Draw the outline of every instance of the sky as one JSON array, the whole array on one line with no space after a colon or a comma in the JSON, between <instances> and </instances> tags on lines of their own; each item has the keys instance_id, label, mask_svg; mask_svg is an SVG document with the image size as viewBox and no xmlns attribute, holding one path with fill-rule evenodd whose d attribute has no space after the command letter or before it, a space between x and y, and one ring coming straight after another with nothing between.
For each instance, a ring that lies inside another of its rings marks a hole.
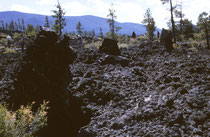
<instances>
[{"instance_id":1,"label":"sky","mask_svg":"<svg viewBox=\"0 0 210 137\"><path fill-rule=\"evenodd\" d=\"M108 10L111 6L111 2L115 5L113 7L116 11L117 21L122 22L126 22L141 23L144 17L144 15L147 9L150 8L153 17L155 21L158 28L167 28L167 23L170 18L169 4L162 5L161 0L59 0L62 6L66 12L66 16L73 16L92 15L106 18L108 14ZM34 13L46 15L52 15L52 10L55 9L55 5L57 4L57 0L0 0L0 11L18 11L28 13ZM177 0L173 0L174 4L178 4L182 1L183 7L183 13L185 14L185 18L192 20L192 23L195 24L197 23L197 19L199 14L205 11L205 12L210 13L210 0Z\"/></svg>"}]
</instances>

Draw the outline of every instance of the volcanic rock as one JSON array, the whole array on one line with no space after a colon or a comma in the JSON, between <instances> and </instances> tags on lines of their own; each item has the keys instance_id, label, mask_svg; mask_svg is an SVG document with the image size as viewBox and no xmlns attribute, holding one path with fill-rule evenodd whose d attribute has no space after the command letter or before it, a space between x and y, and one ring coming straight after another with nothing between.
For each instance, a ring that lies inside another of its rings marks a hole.
<instances>
[{"instance_id":1,"label":"volcanic rock","mask_svg":"<svg viewBox=\"0 0 210 137\"><path fill-rule=\"evenodd\" d=\"M69 65L72 64L76 57L76 55L73 51L69 46L69 39L66 35L62 36L58 36L54 31L47 31L43 29L39 33L35 39L26 50L26 54L23 60L17 73L16 81L14 82L15 90L11 94L11 104L14 103L14 107L17 108L21 105L26 105L30 102L36 101L35 108L45 100L50 102L49 104L48 127L44 130L40 132L46 136L56 135L58 133L61 135L65 133L69 127L71 122L68 121L71 119L68 115L68 107L66 103L69 102L67 87L72 78L69 69Z\"/></svg>"},{"instance_id":2,"label":"volcanic rock","mask_svg":"<svg viewBox=\"0 0 210 137\"><path fill-rule=\"evenodd\" d=\"M171 31L163 29L162 30L160 41L165 47L168 52L170 53L173 49L172 35Z\"/></svg>"},{"instance_id":3,"label":"volcanic rock","mask_svg":"<svg viewBox=\"0 0 210 137\"><path fill-rule=\"evenodd\" d=\"M136 38L136 34L137 33L133 32L131 38Z\"/></svg>"},{"instance_id":4,"label":"volcanic rock","mask_svg":"<svg viewBox=\"0 0 210 137\"><path fill-rule=\"evenodd\" d=\"M102 52L106 53L107 54L116 55L120 55L121 53L121 52L118 46L116 41L114 40L110 40L112 39L105 38L102 44L103 45L99 47L99 51Z\"/></svg>"}]
</instances>

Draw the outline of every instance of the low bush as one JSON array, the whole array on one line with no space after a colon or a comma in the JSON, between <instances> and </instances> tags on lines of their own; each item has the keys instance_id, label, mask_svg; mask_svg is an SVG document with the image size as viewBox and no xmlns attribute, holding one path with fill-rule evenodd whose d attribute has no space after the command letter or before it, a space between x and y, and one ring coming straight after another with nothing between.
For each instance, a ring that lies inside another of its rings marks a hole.
<instances>
[{"instance_id":1,"label":"low bush","mask_svg":"<svg viewBox=\"0 0 210 137\"><path fill-rule=\"evenodd\" d=\"M100 49L98 48L102 45L102 41L98 41L88 44L85 45L85 48L95 48Z\"/></svg>"},{"instance_id":2,"label":"low bush","mask_svg":"<svg viewBox=\"0 0 210 137\"><path fill-rule=\"evenodd\" d=\"M16 53L16 51L14 49L10 48L5 48L5 52L4 50L3 54Z\"/></svg>"},{"instance_id":3,"label":"low bush","mask_svg":"<svg viewBox=\"0 0 210 137\"><path fill-rule=\"evenodd\" d=\"M27 107L22 106L16 111L15 112L11 111L8 110L7 107L0 104L0 136L3 137L33 137L39 130L45 126L46 126L47 120L47 112L46 112L48 108L47 105L49 103L44 101L42 105L38 108L37 112L32 112L32 107L34 103L34 101L31 105L25 106Z\"/></svg>"}]
</instances>

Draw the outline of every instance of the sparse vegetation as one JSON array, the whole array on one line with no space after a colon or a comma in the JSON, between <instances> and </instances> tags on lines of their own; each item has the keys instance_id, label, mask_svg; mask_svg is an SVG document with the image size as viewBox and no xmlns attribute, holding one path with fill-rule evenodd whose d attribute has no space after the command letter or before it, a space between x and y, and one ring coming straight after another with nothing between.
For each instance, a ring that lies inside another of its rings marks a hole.
<instances>
[{"instance_id":1,"label":"sparse vegetation","mask_svg":"<svg viewBox=\"0 0 210 137\"><path fill-rule=\"evenodd\" d=\"M76 28L77 32L81 37L83 33L82 29L83 31L82 24L81 25L80 20L77 24Z\"/></svg>"},{"instance_id":2,"label":"sparse vegetation","mask_svg":"<svg viewBox=\"0 0 210 137\"><path fill-rule=\"evenodd\" d=\"M110 28L109 32L106 33L108 38L110 38L117 41L117 34L116 33L122 28L118 26L116 26L115 21L117 18L117 16L115 14L115 10L113 8L113 4L112 4L110 9L109 10L109 14L106 16L108 17L107 22L109 25L109 30Z\"/></svg>"},{"instance_id":3,"label":"sparse vegetation","mask_svg":"<svg viewBox=\"0 0 210 137\"><path fill-rule=\"evenodd\" d=\"M48 109L47 104L49 103L44 101L42 105L40 106L36 112L32 112L32 107L34 103L33 103L30 105L23 107L25 106L21 106L17 111L9 111L7 107L0 104L0 136L3 137L19 137L17 136L26 137L32 137L42 128L47 125L47 111Z\"/></svg>"},{"instance_id":4,"label":"sparse vegetation","mask_svg":"<svg viewBox=\"0 0 210 137\"><path fill-rule=\"evenodd\" d=\"M208 48L210 49L209 37L210 29L210 15L207 14L209 13L204 12L200 14L198 18L198 22L197 26L199 27L200 31L204 30L202 31L205 33L205 37Z\"/></svg>"},{"instance_id":5,"label":"sparse vegetation","mask_svg":"<svg viewBox=\"0 0 210 137\"><path fill-rule=\"evenodd\" d=\"M5 52L4 50L3 54L10 54L8 53L12 54L10 53L16 53L16 51L14 49L10 48L5 48Z\"/></svg>"},{"instance_id":6,"label":"sparse vegetation","mask_svg":"<svg viewBox=\"0 0 210 137\"><path fill-rule=\"evenodd\" d=\"M54 23L52 28L60 35L62 34L62 30L66 25L65 16L64 18L65 13L64 8L63 10L58 0L58 4L56 6L57 10L53 10L54 15L51 16L54 18L55 18L55 23Z\"/></svg>"},{"instance_id":7,"label":"sparse vegetation","mask_svg":"<svg viewBox=\"0 0 210 137\"><path fill-rule=\"evenodd\" d=\"M71 24L68 17L64 17L65 12L58 0L57 2L56 9L52 11L54 24L51 23L52 18L47 16L40 16L43 22L33 23L30 24L28 18L22 19L16 18L9 20L0 20L0 137L28 137L39 136L43 137L54 136L156 136L207 136L209 127L209 105L208 101L209 93L210 68L209 59L209 49L210 17L209 13L204 12L199 15L197 24L193 24L194 20L185 18L182 9L182 5L177 5L174 0L159 0L164 4L168 3L170 7L170 14L169 29L162 29L162 33L156 26L157 18L153 18L150 8L147 9L143 20L141 23L145 25L143 32L139 32L136 28L142 25L136 25L129 23L124 23L125 29L118 26L116 13L112 3L107 19L100 19L95 21L93 16L89 22L90 16L84 16L85 19L80 19L76 21L72 21L74 25ZM73 30L64 29L68 22ZM86 27L91 23L97 23L96 27ZM35 100L37 104L30 103ZM157 36L154 35L157 29ZM4 104L6 101L9 105ZM121 5L117 2L117 6ZM49 100L50 102L42 101ZM45 26L38 26L37 24Z\"/></svg>"},{"instance_id":8,"label":"sparse vegetation","mask_svg":"<svg viewBox=\"0 0 210 137\"><path fill-rule=\"evenodd\" d=\"M174 6L172 1L174 0L161 0L162 4L164 4L169 3L170 5L171 21L170 19L172 27L172 31L174 42L175 44L176 42L176 36L175 27L174 14L174 10L176 6Z\"/></svg>"},{"instance_id":9,"label":"sparse vegetation","mask_svg":"<svg viewBox=\"0 0 210 137\"><path fill-rule=\"evenodd\" d=\"M150 9L147 9L146 14L145 12L144 20L141 22L146 25L147 34L148 34L150 40L153 40L154 38L154 33L156 29L154 18L151 16L151 12Z\"/></svg>"}]
</instances>

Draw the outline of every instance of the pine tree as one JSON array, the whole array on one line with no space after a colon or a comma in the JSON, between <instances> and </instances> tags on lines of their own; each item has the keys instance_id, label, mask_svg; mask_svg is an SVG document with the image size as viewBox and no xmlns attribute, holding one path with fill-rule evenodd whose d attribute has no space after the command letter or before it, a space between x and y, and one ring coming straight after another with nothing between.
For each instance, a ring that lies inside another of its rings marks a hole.
<instances>
[{"instance_id":1,"label":"pine tree","mask_svg":"<svg viewBox=\"0 0 210 137\"><path fill-rule=\"evenodd\" d=\"M8 30L8 23L6 21L5 25L5 29Z\"/></svg>"},{"instance_id":2,"label":"pine tree","mask_svg":"<svg viewBox=\"0 0 210 137\"><path fill-rule=\"evenodd\" d=\"M102 39L104 37L103 34L102 28L100 27L99 37L100 36Z\"/></svg>"},{"instance_id":3,"label":"pine tree","mask_svg":"<svg viewBox=\"0 0 210 137\"><path fill-rule=\"evenodd\" d=\"M109 25L109 27L112 39L115 40L116 40L115 35L116 35L115 32L116 30L116 32L120 30L122 28L115 25L115 19L117 19L117 16L115 14L115 10L113 8L113 4L112 4L110 9L109 10L109 14L107 16L108 20L107 18L107 22Z\"/></svg>"},{"instance_id":4,"label":"pine tree","mask_svg":"<svg viewBox=\"0 0 210 137\"><path fill-rule=\"evenodd\" d=\"M95 30L93 28L92 33L92 38L96 37L95 36Z\"/></svg>"},{"instance_id":5,"label":"pine tree","mask_svg":"<svg viewBox=\"0 0 210 137\"><path fill-rule=\"evenodd\" d=\"M14 31L15 29L15 25L13 20L12 19L9 25L9 29L10 31Z\"/></svg>"},{"instance_id":6,"label":"pine tree","mask_svg":"<svg viewBox=\"0 0 210 137\"><path fill-rule=\"evenodd\" d=\"M18 28L18 24L19 23L15 22L15 29L17 32Z\"/></svg>"},{"instance_id":7,"label":"pine tree","mask_svg":"<svg viewBox=\"0 0 210 137\"><path fill-rule=\"evenodd\" d=\"M176 6L174 8L172 1L173 0L160 0L162 3L163 4L169 3L170 5L171 21L172 27L172 31L173 35L174 43L176 43L176 37L175 26L174 17L173 13Z\"/></svg>"},{"instance_id":8,"label":"pine tree","mask_svg":"<svg viewBox=\"0 0 210 137\"><path fill-rule=\"evenodd\" d=\"M184 16L185 16L182 11L182 0L181 0L180 4L177 4L176 7L178 8L174 9L174 11L175 17L180 19L178 23L179 25L178 29L179 27L178 31L180 31L176 33L179 33L181 35L183 35L183 26L184 28L183 24L184 26L183 22L184 24L183 20ZM178 34L176 35L178 36Z\"/></svg>"},{"instance_id":9,"label":"pine tree","mask_svg":"<svg viewBox=\"0 0 210 137\"><path fill-rule=\"evenodd\" d=\"M0 25L0 30L4 31L3 30L3 27L2 29L3 25L2 26ZM4 24L3 23L3 21L0 20L0 23Z\"/></svg>"},{"instance_id":10,"label":"pine tree","mask_svg":"<svg viewBox=\"0 0 210 137\"><path fill-rule=\"evenodd\" d=\"M32 24L28 24L27 26L26 33L31 33L35 31L35 29L33 25Z\"/></svg>"},{"instance_id":11,"label":"pine tree","mask_svg":"<svg viewBox=\"0 0 210 137\"><path fill-rule=\"evenodd\" d=\"M150 8L148 8L145 14L144 18L145 19L141 22L146 25L146 29L150 40L153 40L154 36L154 32L156 29L154 18L151 16L151 13Z\"/></svg>"},{"instance_id":12,"label":"pine tree","mask_svg":"<svg viewBox=\"0 0 210 137\"><path fill-rule=\"evenodd\" d=\"M22 31L25 32L25 28L24 19L22 19Z\"/></svg>"},{"instance_id":13,"label":"pine tree","mask_svg":"<svg viewBox=\"0 0 210 137\"><path fill-rule=\"evenodd\" d=\"M208 48L210 49L209 39L210 25L210 14L209 16L207 12L204 12L200 14L198 18L198 22L197 25L199 28L199 29L204 31L205 32L205 36Z\"/></svg>"},{"instance_id":14,"label":"pine tree","mask_svg":"<svg viewBox=\"0 0 210 137\"><path fill-rule=\"evenodd\" d=\"M186 19L182 20L182 32L180 32L183 36L184 34L184 37L188 39L193 37L193 33L194 33L192 21L187 20L189 19Z\"/></svg>"},{"instance_id":15,"label":"pine tree","mask_svg":"<svg viewBox=\"0 0 210 137\"><path fill-rule=\"evenodd\" d=\"M82 29L83 31L82 24L79 22L81 21L79 21L76 26L77 33L78 33L81 37L83 32Z\"/></svg>"},{"instance_id":16,"label":"pine tree","mask_svg":"<svg viewBox=\"0 0 210 137\"><path fill-rule=\"evenodd\" d=\"M55 25L54 23L53 28L60 36L62 33L62 29L66 26L65 17L64 18L65 13L64 8L63 10L58 0L58 4L56 6L57 10L53 10L54 15L51 16L54 18L55 18Z\"/></svg>"},{"instance_id":17,"label":"pine tree","mask_svg":"<svg viewBox=\"0 0 210 137\"><path fill-rule=\"evenodd\" d=\"M4 22L2 20L2 29L4 32L5 29Z\"/></svg>"},{"instance_id":18,"label":"pine tree","mask_svg":"<svg viewBox=\"0 0 210 137\"><path fill-rule=\"evenodd\" d=\"M22 27L20 23L20 19L18 17L18 30L20 30L21 32L22 28Z\"/></svg>"},{"instance_id":19,"label":"pine tree","mask_svg":"<svg viewBox=\"0 0 210 137\"><path fill-rule=\"evenodd\" d=\"M49 28L50 26L48 16L46 16L45 19L45 25L44 26Z\"/></svg>"},{"instance_id":20,"label":"pine tree","mask_svg":"<svg viewBox=\"0 0 210 137\"><path fill-rule=\"evenodd\" d=\"M88 36L88 32L85 30L84 32L83 30L83 35L86 36Z\"/></svg>"}]
</instances>

